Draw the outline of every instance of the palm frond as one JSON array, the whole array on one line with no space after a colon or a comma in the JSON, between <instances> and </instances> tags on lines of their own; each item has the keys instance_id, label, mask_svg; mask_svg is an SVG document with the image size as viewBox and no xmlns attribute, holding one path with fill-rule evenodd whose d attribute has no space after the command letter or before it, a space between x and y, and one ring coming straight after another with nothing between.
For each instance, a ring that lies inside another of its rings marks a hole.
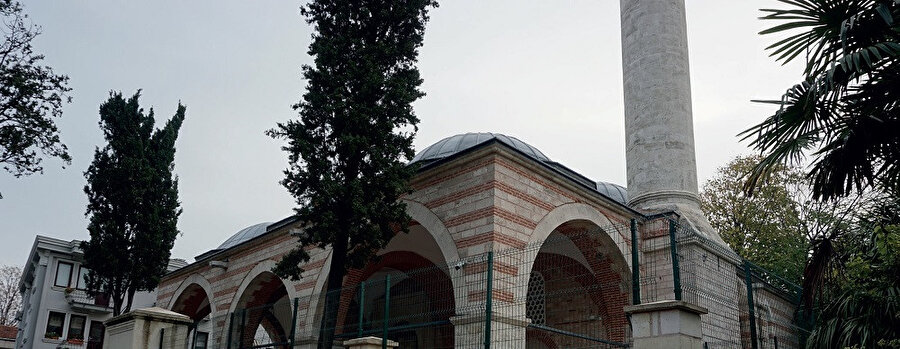
<instances>
[{"instance_id":1,"label":"palm frond","mask_svg":"<svg viewBox=\"0 0 900 349\"><path fill-rule=\"evenodd\" d=\"M780 163L798 163L809 154L814 160L808 174L814 183L818 198L831 198L866 188L879 174L900 173L900 160L894 160L900 153L897 138L879 131L892 124L897 118L898 93L870 86L872 80L891 79L888 72L899 73L894 68L900 60L900 31L894 18L900 11L900 2L860 0L784 0L790 9L763 9L763 19L782 22L765 30L760 34L789 34L766 48L776 61L787 63L803 55L806 61L804 81L787 90L779 101L760 101L779 105L779 109L763 121L738 135L764 156L748 180L748 193L752 193L752 186L773 166Z\"/></svg>"}]
</instances>

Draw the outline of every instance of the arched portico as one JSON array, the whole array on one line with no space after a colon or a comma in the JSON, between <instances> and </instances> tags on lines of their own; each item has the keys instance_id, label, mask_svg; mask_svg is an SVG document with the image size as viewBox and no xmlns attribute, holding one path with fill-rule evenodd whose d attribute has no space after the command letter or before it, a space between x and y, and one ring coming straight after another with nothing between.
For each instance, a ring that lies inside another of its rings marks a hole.
<instances>
[{"instance_id":1,"label":"arched portico","mask_svg":"<svg viewBox=\"0 0 900 349\"><path fill-rule=\"evenodd\" d=\"M559 226L543 243L535 256L529 274L525 308L525 315L533 325L525 334L528 345L553 343L552 347L583 347L595 344L588 339L559 334L563 332L576 333L589 338L622 342L626 341L627 323L623 307L630 304L627 290L630 283L630 274L618 249L611 245L608 236L588 221L571 221Z\"/></svg>"},{"instance_id":2,"label":"arched portico","mask_svg":"<svg viewBox=\"0 0 900 349\"><path fill-rule=\"evenodd\" d=\"M602 229L608 235L611 240L611 245L618 247L626 265L630 266L630 259L626 258L630 256L630 241L626 237L629 233L624 225L613 223L608 217L592 206L584 203L569 203L557 207L543 217L538 223L529 238L529 245L539 244L545 241L555 229L567 222L578 221L586 221L591 223L598 229Z\"/></svg>"},{"instance_id":3,"label":"arched portico","mask_svg":"<svg viewBox=\"0 0 900 349\"><path fill-rule=\"evenodd\" d=\"M443 258L444 264L460 260L460 256L456 244L453 240L449 231L439 217L433 212L425 206L420 203L409 200L403 200L407 207L406 211L413 221L418 222L421 226L425 228L439 248Z\"/></svg>"},{"instance_id":4,"label":"arched portico","mask_svg":"<svg viewBox=\"0 0 900 349\"><path fill-rule=\"evenodd\" d=\"M379 293L384 296L386 286L395 291L391 298L394 302L392 319L399 319L390 326L414 326L422 322L447 321L446 330L436 329L432 326L418 330L413 329L392 334L399 340L412 343L421 338L436 338L452 344L453 338L452 329L449 324L449 319L455 312L454 283L460 279L448 276L447 263L459 260L459 254L450 233L438 217L428 208L417 202L406 200L407 212L413 220L408 233L397 233L369 264L360 269L353 269L348 272L344 280L345 289L341 292L336 322L337 326L336 333L339 337L345 332L352 331L354 335L358 330L360 305L380 304L383 309L384 298L376 299ZM331 262L330 255L321 270L311 296L301 299L301 309L304 299L310 300L306 324L320 323L324 317L324 289ZM318 328L301 328L301 335L314 339L318 337ZM359 285L365 282L370 291L360 304ZM368 310L364 309L364 321L368 321L376 314L371 306ZM425 334L421 331L446 331L443 335ZM419 344L419 347L435 347L435 342ZM387 286L384 280L388 274L394 279ZM401 312L409 312L405 317Z\"/></svg>"},{"instance_id":5,"label":"arched portico","mask_svg":"<svg viewBox=\"0 0 900 349\"><path fill-rule=\"evenodd\" d=\"M208 341L213 328L211 317L216 311L211 285L201 274L194 273L184 279L179 287L173 294L173 296L169 302L169 309L175 312L189 316L193 320L193 324L189 328L190 333L187 339L189 347L193 347L197 345L197 341Z\"/></svg>"},{"instance_id":6,"label":"arched portico","mask_svg":"<svg viewBox=\"0 0 900 349\"><path fill-rule=\"evenodd\" d=\"M296 297L294 289L284 282L271 271L275 264L273 260L266 260L259 263L247 274L236 292L229 311L231 334L232 341L240 347L250 347L261 344L270 344L274 348L288 348L291 341L290 337L293 320L293 301Z\"/></svg>"},{"instance_id":7,"label":"arched portico","mask_svg":"<svg viewBox=\"0 0 900 349\"><path fill-rule=\"evenodd\" d=\"M408 200L404 200L412 222L408 233L397 233L385 248L378 252L376 258L368 265L362 269L348 271L344 281L345 287L357 287L360 283L369 279L374 271L369 270L375 265L399 273L424 268L435 270L446 269L447 263L459 261L459 253L451 235L440 219L429 209L420 203ZM324 317L325 287L330 269L332 256L330 251L315 282L315 286L309 289L309 294L303 293L300 298L300 311L297 337L303 340L316 341L319 335L320 328L315 324L319 324ZM441 271L440 287L441 297L448 300L438 308L453 309L454 297L453 290L457 282L463 282L457 277L451 278ZM344 291L341 296L341 308L337 322L342 325L349 314L358 318L356 313L351 314L346 311L349 302L356 302L354 290ZM383 262L394 260L396 256L414 254L415 258L403 261L400 265L386 266ZM403 287L412 281L399 286ZM410 260L416 263L409 264ZM433 279L428 281L434 283Z\"/></svg>"},{"instance_id":8,"label":"arched portico","mask_svg":"<svg viewBox=\"0 0 900 349\"><path fill-rule=\"evenodd\" d=\"M189 316L196 321L216 312L213 295L212 288L206 278L199 274L195 273L184 279L178 289L174 292L168 308L173 311Z\"/></svg>"},{"instance_id":9,"label":"arched portico","mask_svg":"<svg viewBox=\"0 0 900 349\"><path fill-rule=\"evenodd\" d=\"M627 321L623 307L630 304L628 289L631 277L625 254L631 248L620 234L619 227L596 209L585 204L574 203L558 207L545 216L532 233L530 242L520 262L523 267L518 271L518 280L527 280L527 288L518 287L514 293L520 311L510 313L511 317L524 315L530 324L525 334L527 348L546 348L577 347L591 344L591 340L559 334L564 332L575 333L596 339L624 342L627 336Z\"/></svg>"},{"instance_id":10,"label":"arched portico","mask_svg":"<svg viewBox=\"0 0 900 349\"><path fill-rule=\"evenodd\" d=\"M453 331L448 320L455 314L454 297L451 280L444 266L437 266L430 260L414 252L406 251L394 251L382 254L379 259L356 273L351 279L360 281L354 283L342 293L341 308L338 315L338 322L342 331L355 337L361 328L364 335L371 331L379 331L384 325L382 317L386 310L390 312L389 328L406 328L389 331L389 338L400 342L402 347L437 348L453 348Z\"/></svg>"},{"instance_id":11,"label":"arched portico","mask_svg":"<svg viewBox=\"0 0 900 349\"><path fill-rule=\"evenodd\" d=\"M248 292L247 289L252 285L254 280L258 278L262 274L269 274L279 280L287 292L288 298L297 298L298 296L294 288L292 287L288 287L289 285L276 276L271 272L277 262L271 259L267 259L257 263L251 270L247 272L239 285L229 308L228 313L232 313L241 308L239 305L241 298Z\"/></svg>"}]
</instances>

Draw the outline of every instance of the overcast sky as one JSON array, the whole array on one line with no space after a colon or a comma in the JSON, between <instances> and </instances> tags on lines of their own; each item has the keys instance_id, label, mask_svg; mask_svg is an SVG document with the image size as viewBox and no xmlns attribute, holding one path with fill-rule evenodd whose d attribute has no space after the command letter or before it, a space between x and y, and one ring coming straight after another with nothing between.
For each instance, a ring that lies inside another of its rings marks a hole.
<instances>
[{"instance_id":1,"label":"overcast sky","mask_svg":"<svg viewBox=\"0 0 900 349\"><path fill-rule=\"evenodd\" d=\"M44 31L33 44L57 73L69 75L73 99L58 122L62 139L75 160L64 170L56 159L45 161L46 173L17 179L0 171L0 235L0 264L24 264L36 233L64 239L87 239L83 173L90 164L94 148L104 143L98 127L98 107L113 89L129 95L142 88L142 106L154 109L159 122L172 116L179 100L187 106L187 116L177 142L176 168L183 211L173 256L193 261L194 256L215 247L241 228L263 221L275 221L290 215L294 201L278 183L287 162L279 142L263 134L277 123L297 116L289 106L299 100L305 85L300 76L300 65L311 62L306 52L312 30L299 15L300 1L170 1L28 0L24 9ZM414 106L421 121L415 145L418 151L445 137L464 132L498 132L514 136L542 150L547 156L593 179L625 185L624 129L618 0L445 0L431 14L419 63L427 95ZM751 103L751 99L776 97L799 79L799 67L776 64L763 50L774 39L756 34L770 24L760 22L758 8L780 6L771 1L686 0L697 157L701 185L734 156L750 152L735 135L772 112L772 107Z\"/></svg>"}]
</instances>

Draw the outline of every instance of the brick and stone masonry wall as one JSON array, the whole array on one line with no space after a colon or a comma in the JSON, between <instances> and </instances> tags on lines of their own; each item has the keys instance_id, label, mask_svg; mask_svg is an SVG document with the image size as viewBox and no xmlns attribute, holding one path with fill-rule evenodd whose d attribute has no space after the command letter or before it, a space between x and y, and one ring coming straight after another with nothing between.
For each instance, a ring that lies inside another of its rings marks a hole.
<instances>
[{"instance_id":1,"label":"brick and stone masonry wall","mask_svg":"<svg viewBox=\"0 0 900 349\"><path fill-rule=\"evenodd\" d=\"M800 348L800 339L803 330L796 326L794 318L797 307L795 301L792 297L774 289L771 286L758 282L753 285L756 322L757 326L757 338L761 348L774 348L776 340L779 348ZM745 343L749 343L751 336L750 332L749 311L745 282L741 279L739 283L741 288L739 305L740 311L740 323L741 335Z\"/></svg>"},{"instance_id":2,"label":"brick and stone masonry wall","mask_svg":"<svg viewBox=\"0 0 900 349\"><path fill-rule=\"evenodd\" d=\"M206 281L211 289L207 290L214 297L210 301L212 307L213 333L224 333L227 328L227 315L234 310L234 303L242 296L236 293L241 285L248 282L262 271L266 271L296 244L296 239L288 234L288 228L280 232L275 232L245 245L240 245L221 255L215 256L214 260L227 262L227 269L211 267L208 262L194 266L189 266L164 277L158 288L157 305L168 309L173 306L179 295L175 294L183 284L192 282L199 277ZM320 274L329 252L319 249L310 249L311 259L304 267L304 277L297 281L283 280L288 292L289 298L300 297L304 302L298 305L301 311L310 307L310 303L316 303L317 299L310 299L308 296L316 292L315 288L319 281ZM305 319L298 319L298 332L308 331Z\"/></svg>"},{"instance_id":3,"label":"brick and stone masonry wall","mask_svg":"<svg viewBox=\"0 0 900 349\"><path fill-rule=\"evenodd\" d=\"M484 148L422 172L412 182L414 191L402 199L426 207L439 221L450 236L451 246L444 240L442 247L456 252L459 258L472 261L458 276L452 276L458 310L484 301L486 268L480 266L487 251L525 251L530 246L540 246L544 238L568 222L579 222L598 231L602 228L607 235L599 239L602 253L610 258L605 265L600 260L587 262L601 282L618 285L603 292L611 295L604 305L606 313L622 313L621 307L630 303L630 235L627 225L633 214L587 189L578 186L528 159L497 145ZM214 317L224 317L234 305L240 285L265 263L273 263L296 244L286 228L219 255L216 260L228 260L228 270L202 265L191 266L165 277L159 289L159 305L169 307L178 296L174 293L194 274L208 281L213 295ZM494 301L507 303L508 312L500 315L519 320L524 319L524 304L531 264L537 256L537 248L533 253L522 253L495 263L493 293ZM311 314L297 324L299 328L312 330L319 300L307 296L321 293L322 279L328 251L311 250L313 255L303 279L295 282L286 280L290 297L301 297L300 308ZM659 268L657 275L665 278L664 263L667 253L642 250L642 260L658 258L664 262L641 266L645 276L652 272L645 268ZM609 336L619 339L627 339L625 321L615 317L605 323ZM643 292L648 299L654 290L644 288ZM225 320L215 325L225 327ZM579 251L591 255L590 250Z\"/></svg>"},{"instance_id":4,"label":"brick and stone masonry wall","mask_svg":"<svg viewBox=\"0 0 900 349\"><path fill-rule=\"evenodd\" d=\"M740 309L741 283L737 274L737 256L718 246L706 245L714 243L704 239L691 239L692 235L686 230L677 232L681 287L684 301L707 308L708 313L701 316L703 339L711 348L729 348L741 344ZM673 269L672 264L668 221L663 219L645 223L641 228L641 264L640 262L642 303L675 299ZM690 229L677 225L675 229Z\"/></svg>"},{"instance_id":5,"label":"brick and stone masonry wall","mask_svg":"<svg viewBox=\"0 0 900 349\"><path fill-rule=\"evenodd\" d=\"M585 204L600 213L605 225L617 224L621 229L609 232L615 246L606 246L617 254L631 249L627 245L630 241L625 223L629 218L604 206L597 197L585 196L584 189L572 189L560 184L550 173L541 173L511 155L498 152L479 157L475 155L476 160L460 159L458 164L449 164L414 182L415 192L405 199L424 204L438 216L450 232L461 257L479 256L488 251L523 250L534 244L540 245L542 237L535 236L535 228L554 210L568 204ZM530 264L537 255L536 249L533 253L507 254L495 260L493 294L496 308L506 317L522 320ZM484 269L472 266L469 281L475 284L466 286L468 294L462 299L473 302L482 302L484 298L484 285L476 284L485 280ZM608 312L622 313L621 307L629 302L629 288L621 286L621 280L614 280L616 300L605 306L615 308ZM611 319L618 329L611 332L616 339L625 340L625 315ZM628 265L617 265L613 274L609 265L602 266L598 264L593 266L607 271L604 276L628 274ZM619 261L630 261L630 255L618 257ZM575 217L585 220L589 217Z\"/></svg>"},{"instance_id":6,"label":"brick and stone masonry wall","mask_svg":"<svg viewBox=\"0 0 900 349\"><path fill-rule=\"evenodd\" d=\"M741 342L740 334L740 320L739 298L741 283L737 274L735 260L712 252L705 245L698 243L692 243L681 246L682 279L684 291L684 300L708 309L708 313L701 316L701 325L704 341L714 348L722 348L733 347Z\"/></svg>"}]
</instances>

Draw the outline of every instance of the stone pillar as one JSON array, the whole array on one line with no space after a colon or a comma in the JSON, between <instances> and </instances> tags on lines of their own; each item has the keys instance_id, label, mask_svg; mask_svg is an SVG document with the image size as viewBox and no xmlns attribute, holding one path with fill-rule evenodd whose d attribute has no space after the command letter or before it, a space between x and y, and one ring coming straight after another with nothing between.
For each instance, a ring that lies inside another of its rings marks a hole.
<instances>
[{"instance_id":1,"label":"stone pillar","mask_svg":"<svg viewBox=\"0 0 900 349\"><path fill-rule=\"evenodd\" d=\"M684 0L620 0L626 139L627 185L629 205L649 213L676 211L700 232L721 243L721 238L711 227L700 209L692 116L691 94Z\"/></svg>"},{"instance_id":2,"label":"stone pillar","mask_svg":"<svg viewBox=\"0 0 900 349\"><path fill-rule=\"evenodd\" d=\"M105 322L106 329L103 348L108 349L154 349L162 347L167 348L187 348L189 339L189 326L193 323L189 316L156 307L133 310L132 311L110 319Z\"/></svg>"},{"instance_id":3,"label":"stone pillar","mask_svg":"<svg viewBox=\"0 0 900 349\"><path fill-rule=\"evenodd\" d=\"M347 349L382 349L382 344L383 340L382 338L369 336L370 337L365 337L348 340L343 342L344 347ZM387 348L396 348L400 345L396 341L388 340L387 343Z\"/></svg>"},{"instance_id":4,"label":"stone pillar","mask_svg":"<svg viewBox=\"0 0 900 349\"><path fill-rule=\"evenodd\" d=\"M691 349L702 349L701 315L707 313L707 309L681 301L662 301L657 302L625 307L626 313L630 315L632 327L634 349L668 348Z\"/></svg>"}]
</instances>

